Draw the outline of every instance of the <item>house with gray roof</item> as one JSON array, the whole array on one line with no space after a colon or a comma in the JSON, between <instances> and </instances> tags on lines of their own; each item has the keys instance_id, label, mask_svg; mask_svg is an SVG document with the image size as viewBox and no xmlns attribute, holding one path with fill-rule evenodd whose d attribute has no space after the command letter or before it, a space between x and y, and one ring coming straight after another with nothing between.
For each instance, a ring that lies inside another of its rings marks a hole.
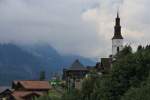
<instances>
[{"instance_id":1,"label":"house with gray roof","mask_svg":"<svg viewBox=\"0 0 150 100\"><path fill-rule=\"evenodd\" d=\"M82 80L88 72L88 70L78 59L76 60L67 68L63 70L63 79L66 81L68 89L69 88L78 88L78 90L81 86L81 82Z\"/></svg>"}]
</instances>

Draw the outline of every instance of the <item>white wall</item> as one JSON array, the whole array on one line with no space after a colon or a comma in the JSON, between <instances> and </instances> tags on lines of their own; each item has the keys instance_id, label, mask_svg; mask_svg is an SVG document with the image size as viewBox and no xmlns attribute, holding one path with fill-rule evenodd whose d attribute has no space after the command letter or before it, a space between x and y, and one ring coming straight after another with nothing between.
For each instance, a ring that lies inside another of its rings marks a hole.
<instances>
[{"instance_id":1,"label":"white wall","mask_svg":"<svg viewBox=\"0 0 150 100\"><path fill-rule=\"evenodd\" d=\"M117 47L119 47L119 51L121 51L123 48L123 39L113 39L112 42L112 54L113 56L117 54Z\"/></svg>"}]
</instances>

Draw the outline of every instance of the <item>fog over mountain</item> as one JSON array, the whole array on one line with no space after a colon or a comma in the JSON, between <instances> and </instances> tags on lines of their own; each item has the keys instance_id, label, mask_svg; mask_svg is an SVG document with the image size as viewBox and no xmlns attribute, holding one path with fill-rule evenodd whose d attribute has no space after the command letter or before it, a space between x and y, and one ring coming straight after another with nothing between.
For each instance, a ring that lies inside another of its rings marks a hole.
<instances>
[{"instance_id":1,"label":"fog over mountain","mask_svg":"<svg viewBox=\"0 0 150 100\"><path fill-rule=\"evenodd\" d=\"M41 71L45 71L46 73L46 78L49 79L56 73L62 74L63 68L67 68L74 60L79 59L85 66L88 65L93 65L96 63L93 60L79 56L71 55L62 55L57 52L53 47L48 44L35 44L23 46L19 45L15 45L15 44L10 43L8 44L0 44L0 85L10 85L13 80L22 80L26 79L28 80L32 79L35 80L39 79L39 76Z\"/></svg>"}]
</instances>

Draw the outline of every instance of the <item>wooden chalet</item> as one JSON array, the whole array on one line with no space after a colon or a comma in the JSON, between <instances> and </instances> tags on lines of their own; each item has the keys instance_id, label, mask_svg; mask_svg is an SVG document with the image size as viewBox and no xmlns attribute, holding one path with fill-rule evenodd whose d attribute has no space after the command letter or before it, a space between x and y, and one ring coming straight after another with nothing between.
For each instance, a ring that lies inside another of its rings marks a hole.
<instances>
[{"instance_id":1,"label":"wooden chalet","mask_svg":"<svg viewBox=\"0 0 150 100\"><path fill-rule=\"evenodd\" d=\"M35 81L27 80L25 81L13 81L12 84L12 88L11 90L13 91L6 90L0 94L2 95L0 96L3 96L3 99L5 96L5 99L3 100L33 100L33 98L42 96L43 95L48 93L48 91L52 89L52 88L48 81Z\"/></svg>"},{"instance_id":2,"label":"wooden chalet","mask_svg":"<svg viewBox=\"0 0 150 100\"><path fill-rule=\"evenodd\" d=\"M74 64L71 64L69 68L63 70L63 78L67 83L67 87L70 88L75 88L79 89L81 86L82 79L83 79L88 72L88 69L86 67L85 68L83 64L81 64L79 60L74 60L76 61L72 63Z\"/></svg>"}]
</instances>

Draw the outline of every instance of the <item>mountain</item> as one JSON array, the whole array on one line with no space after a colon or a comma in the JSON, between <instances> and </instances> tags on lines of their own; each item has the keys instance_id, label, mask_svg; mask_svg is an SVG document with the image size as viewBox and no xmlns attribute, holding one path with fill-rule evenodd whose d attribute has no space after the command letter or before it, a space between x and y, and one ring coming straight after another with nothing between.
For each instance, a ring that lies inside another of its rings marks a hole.
<instances>
[{"instance_id":1,"label":"mountain","mask_svg":"<svg viewBox=\"0 0 150 100\"><path fill-rule=\"evenodd\" d=\"M38 79L40 71L46 71L47 80L48 79L56 72L60 72L65 67L69 67L69 66L75 59L79 59L85 65L94 65L95 63L95 62L87 58L81 57L82 56L70 55L62 55L57 52L51 45L44 43L46 44L38 44L22 46L8 43L10 44L0 44L0 85L8 85L10 84L12 80L16 80L21 79L19 80L30 79Z\"/></svg>"},{"instance_id":2,"label":"mountain","mask_svg":"<svg viewBox=\"0 0 150 100\"><path fill-rule=\"evenodd\" d=\"M43 62L43 66L46 72L46 76L48 76L48 78L54 74L54 73L59 71L59 72L63 70L63 68L69 67L69 65L73 62L75 61L73 60L79 59L85 66L88 65L94 65L95 63L94 61L88 58L82 57L83 56L71 55L63 55L59 53L58 52L58 51L49 44L45 43L44 44L42 43L38 43L40 44L27 45L22 47L23 49L32 54L36 57L40 59L41 62Z\"/></svg>"},{"instance_id":3,"label":"mountain","mask_svg":"<svg viewBox=\"0 0 150 100\"><path fill-rule=\"evenodd\" d=\"M52 68L50 69L54 71L60 70L59 67L59 66L63 66L60 64L64 63L62 62L62 58L60 54L50 45L45 43L43 44L39 43L41 44L36 44L24 46L22 48L26 51L32 54L36 57L40 59L40 61L44 63L42 67L44 67L44 69L48 68L48 69Z\"/></svg>"},{"instance_id":4,"label":"mountain","mask_svg":"<svg viewBox=\"0 0 150 100\"><path fill-rule=\"evenodd\" d=\"M6 85L12 81L12 80L21 79L32 79L36 77L36 75L40 69L40 65L42 64L38 58L27 52L23 50L19 47L13 44L0 44L0 70L1 68L0 73L0 85L6 84Z\"/></svg>"}]
</instances>

